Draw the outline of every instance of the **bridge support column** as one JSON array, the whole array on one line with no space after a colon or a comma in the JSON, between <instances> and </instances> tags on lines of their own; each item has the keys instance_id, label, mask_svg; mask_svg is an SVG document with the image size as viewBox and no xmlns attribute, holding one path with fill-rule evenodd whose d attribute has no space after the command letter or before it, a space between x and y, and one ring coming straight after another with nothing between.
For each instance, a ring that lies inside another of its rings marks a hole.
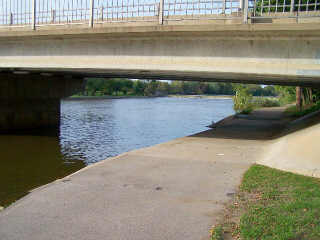
<instances>
[{"instance_id":1,"label":"bridge support column","mask_svg":"<svg viewBox=\"0 0 320 240\"><path fill-rule=\"evenodd\" d=\"M42 128L58 128L60 123L60 99L71 95L82 90L84 79L67 79L63 77L54 77L35 75L0 74L0 133L11 132L15 132L23 130Z\"/></svg>"}]
</instances>

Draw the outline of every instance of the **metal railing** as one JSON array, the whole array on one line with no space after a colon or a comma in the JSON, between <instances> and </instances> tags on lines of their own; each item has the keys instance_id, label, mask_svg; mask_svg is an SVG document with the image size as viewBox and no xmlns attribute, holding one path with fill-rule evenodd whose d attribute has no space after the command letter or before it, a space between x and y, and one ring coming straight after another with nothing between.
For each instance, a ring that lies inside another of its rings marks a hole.
<instances>
[{"instance_id":1,"label":"metal railing","mask_svg":"<svg viewBox=\"0 0 320 240\"><path fill-rule=\"evenodd\" d=\"M254 0L253 5L252 16L253 18L264 17L280 18L295 17L309 17L320 16L320 0Z\"/></svg>"},{"instance_id":2,"label":"metal railing","mask_svg":"<svg viewBox=\"0 0 320 240\"><path fill-rule=\"evenodd\" d=\"M36 26L55 24L89 24L92 28L95 23L116 22L151 21L158 21L161 25L164 20L169 21L173 21L183 19L224 19L243 18L243 22L247 22L248 18L275 17L307 17L320 16L320 0L0 0L0 26L22 26L31 25L34 30Z\"/></svg>"}]
</instances>

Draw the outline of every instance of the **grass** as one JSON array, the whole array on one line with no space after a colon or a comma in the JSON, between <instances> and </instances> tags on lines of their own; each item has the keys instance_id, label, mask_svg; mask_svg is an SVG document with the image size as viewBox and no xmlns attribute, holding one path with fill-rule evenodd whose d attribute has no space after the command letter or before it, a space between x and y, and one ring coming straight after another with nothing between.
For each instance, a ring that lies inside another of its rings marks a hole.
<instances>
[{"instance_id":1,"label":"grass","mask_svg":"<svg viewBox=\"0 0 320 240\"><path fill-rule=\"evenodd\" d=\"M213 227L210 232L211 236L211 240L223 240L223 230L222 226L216 226L218 227Z\"/></svg>"},{"instance_id":2,"label":"grass","mask_svg":"<svg viewBox=\"0 0 320 240\"><path fill-rule=\"evenodd\" d=\"M307 114L314 112L318 110L320 110L320 100L319 102L309 105L303 107L301 110L299 109L295 106L291 106L286 109L286 113L288 116L295 117L301 117Z\"/></svg>"},{"instance_id":3,"label":"grass","mask_svg":"<svg viewBox=\"0 0 320 240\"><path fill-rule=\"evenodd\" d=\"M231 206L229 207L225 217L224 223L220 225L222 232L229 232L236 239L251 240L255 239L268 240L320 240L320 179L309 177L281 171L258 165L253 165L245 174L237 196Z\"/></svg>"}]
</instances>

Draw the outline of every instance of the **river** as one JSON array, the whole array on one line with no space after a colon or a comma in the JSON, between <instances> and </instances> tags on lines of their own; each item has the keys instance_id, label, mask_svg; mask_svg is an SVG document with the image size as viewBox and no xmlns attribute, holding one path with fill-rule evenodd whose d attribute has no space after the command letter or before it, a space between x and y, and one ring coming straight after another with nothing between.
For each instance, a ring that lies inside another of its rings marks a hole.
<instances>
[{"instance_id":1,"label":"river","mask_svg":"<svg viewBox=\"0 0 320 240\"><path fill-rule=\"evenodd\" d=\"M118 154L132 150L153 145L206 130L206 126L234 113L232 108L233 104L231 99L181 98L156 98L105 99L67 100L61 101L61 123L59 136L51 136L45 133L41 136L7 135L0 135L1 162L0 175L0 206L6 206L25 195L32 189L45 184L72 173L88 165Z\"/></svg>"}]
</instances>

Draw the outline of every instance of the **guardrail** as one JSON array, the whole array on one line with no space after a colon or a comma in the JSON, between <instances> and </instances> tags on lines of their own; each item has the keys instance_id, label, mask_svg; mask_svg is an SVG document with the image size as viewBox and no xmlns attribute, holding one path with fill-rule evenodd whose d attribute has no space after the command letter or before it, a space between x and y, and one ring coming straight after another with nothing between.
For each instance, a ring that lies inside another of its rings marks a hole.
<instances>
[{"instance_id":1,"label":"guardrail","mask_svg":"<svg viewBox=\"0 0 320 240\"><path fill-rule=\"evenodd\" d=\"M169 21L175 21L183 19L188 19L192 20L197 19L229 19L242 18L244 23L247 23L248 19L263 18L288 18L311 17L320 17L320 0L1 0L0 7L0 26L25 26L29 25L34 29L38 26L44 25L81 24L88 24L91 28L97 23L114 22L158 21L161 25L164 20Z\"/></svg>"}]
</instances>

